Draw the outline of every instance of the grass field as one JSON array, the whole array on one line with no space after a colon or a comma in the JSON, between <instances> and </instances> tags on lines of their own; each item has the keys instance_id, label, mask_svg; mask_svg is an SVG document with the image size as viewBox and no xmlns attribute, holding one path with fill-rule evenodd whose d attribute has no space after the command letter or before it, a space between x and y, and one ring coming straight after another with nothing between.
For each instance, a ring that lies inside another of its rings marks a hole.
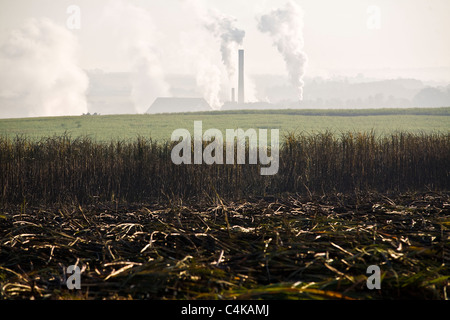
<instances>
[{"instance_id":1,"label":"grass field","mask_svg":"<svg viewBox=\"0 0 450 320\"><path fill-rule=\"evenodd\" d=\"M323 132L327 130L336 133L352 131L359 132L367 132L372 130L379 135L387 134L397 131L417 133L448 132L450 128L450 108L436 108L432 109L423 109L323 110L277 110L245 111L227 111L199 113L144 115L116 115L13 119L6 119L0 120L0 135L14 136L18 134L33 138L38 138L62 134L66 132L73 137L88 136L94 140L103 141L133 139L140 135L158 141L170 140L171 133L177 128L185 128L192 131L194 120L203 120L203 129L215 128L220 130L242 128L242 129L255 128L280 129L281 135L291 132L300 133L304 132L309 133Z\"/></svg>"}]
</instances>

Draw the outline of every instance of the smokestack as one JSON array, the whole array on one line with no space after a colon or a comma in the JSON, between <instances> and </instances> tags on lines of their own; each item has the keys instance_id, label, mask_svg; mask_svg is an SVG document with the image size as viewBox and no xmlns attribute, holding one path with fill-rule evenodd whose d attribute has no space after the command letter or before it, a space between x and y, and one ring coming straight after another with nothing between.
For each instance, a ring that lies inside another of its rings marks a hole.
<instances>
[{"instance_id":1,"label":"smokestack","mask_svg":"<svg viewBox=\"0 0 450 320\"><path fill-rule=\"evenodd\" d=\"M239 76L238 91L239 89L238 96L238 103L241 104L245 103L244 86L244 50L239 50Z\"/></svg>"},{"instance_id":2,"label":"smokestack","mask_svg":"<svg viewBox=\"0 0 450 320\"><path fill-rule=\"evenodd\" d=\"M234 103L236 102L235 97L235 88L232 88L231 91L231 102Z\"/></svg>"}]
</instances>

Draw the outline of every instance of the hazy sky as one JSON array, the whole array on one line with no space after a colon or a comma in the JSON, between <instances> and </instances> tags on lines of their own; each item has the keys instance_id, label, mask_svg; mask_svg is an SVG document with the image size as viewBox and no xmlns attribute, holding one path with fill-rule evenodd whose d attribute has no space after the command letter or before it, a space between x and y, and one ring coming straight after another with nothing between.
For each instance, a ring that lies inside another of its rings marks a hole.
<instances>
[{"instance_id":1,"label":"hazy sky","mask_svg":"<svg viewBox=\"0 0 450 320\"><path fill-rule=\"evenodd\" d=\"M450 67L450 42L447 34L450 29L450 1L443 0L296 0L304 11L304 50L308 57L308 66L307 75L326 73L334 69L411 68ZM11 30L19 28L30 18L46 17L64 27L69 16L66 12L69 5L78 5L81 9L81 30L70 30L79 40L79 62L83 69L102 69L112 71L127 71L127 63L119 53L119 45L111 35L111 26L106 26L100 21L110 0L0 0L0 44L6 39ZM147 10L155 29L152 33L157 46L160 51L162 65L165 73L190 73L194 67L184 56L187 45L197 46L195 39L198 26L198 19L184 0L134 0L129 2ZM273 8L285 5L285 0L205 0L200 2L206 8L214 8L225 14L237 17L236 25L245 31L244 47L246 51L246 67L249 74L261 74L265 73L280 74L285 73L285 65L281 56L273 45L269 36L257 30L257 17ZM367 23L374 11L367 11L372 4L380 8L380 29L369 29ZM116 24L127 30L126 17L120 17Z\"/></svg>"}]
</instances>

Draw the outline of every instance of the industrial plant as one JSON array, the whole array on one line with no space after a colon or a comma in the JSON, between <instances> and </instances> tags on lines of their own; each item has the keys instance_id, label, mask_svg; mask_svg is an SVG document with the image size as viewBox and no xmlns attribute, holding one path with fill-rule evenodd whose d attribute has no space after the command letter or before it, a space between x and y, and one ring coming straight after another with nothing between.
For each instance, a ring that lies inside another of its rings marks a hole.
<instances>
[{"instance_id":1,"label":"industrial plant","mask_svg":"<svg viewBox=\"0 0 450 320\"><path fill-rule=\"evenodd\" d=\"M213 109L204 98L172 97L157 97L146 113L148 114L171 113L198 112L213 111ZM245 101L245 86L244 59L245 53L243 49L239 49L238 52L239 59L238 84L238 99L236 103L236 95L235 86L231 90L231 96L230 101L221 106L227 109L234 108L240 108L244 107Z\"/></svg>"}]
</instances>

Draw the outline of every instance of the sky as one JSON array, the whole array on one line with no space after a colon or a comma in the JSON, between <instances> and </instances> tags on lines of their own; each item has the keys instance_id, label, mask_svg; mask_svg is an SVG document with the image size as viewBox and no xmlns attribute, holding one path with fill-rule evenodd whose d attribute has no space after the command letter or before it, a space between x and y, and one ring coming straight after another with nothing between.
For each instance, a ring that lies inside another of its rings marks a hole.
<instances>
[{"instance_id":1,"label":"sky","mask_svg":"<svg viewBox=\"0 0 450 320\"><path fill-rule=\"evenodd\" d=\"M146 112L149 102L158 97L171 95L171 84L167 79L170 74L189 75L195 78L197 89L214 109L219 109L237 83L238 49L245 49L246 102L258 102L254 80L255 75L283 75L294 89L299 100L303 99L305 78L319 76L326 79L338 77L363 75L380 78L415 78L420 80L450 82L450 42L447 34L450 29L450 1L444 0L214 0L0 0L0 117L82 114L88 111L87 92L92 71L124 72L130 75L132 112Z\"/></svg>"},{"instance_id":2,"label":"sky","mask_svg":"<svg viewBox=\"0 0 450 320\"><path fill-rule=\"evenodd\" d=\"M448 16L450 9L450 0L339 0L298 0L297 3L304 9L304 50L307 54L309 74L326 74L332 70L392 68L397 69L450 67L450 42L444 33L450 31L450 20ZM78 5L81 10L81 30L71 30L78 38L80 45L80 65L86 69L102 69L110 71L126 71L127 65L116 51L116 42L109 35L109 28L102 27L99 21L102 13L111 1L107 0L90 1L86 0L1 0L0 5L0 40L4 40L13 29L21 27L27 19L34 17L47 17L64 27L69 16L66 11L70 5ZM283 60L267 35L260 32L257 27L257 17L269 10L283 5L287 1L279 0L206 0L201 2L205 8L213 8L236 18L237 25L246 32L244 43L247 58L246 65L248 72L254 74L281 74L286 70ZM178 57L180 43L189 39L189 31L194 34L198 20L187 7L185 0L137 0L127 1L147 10L160 36L157 44L162 52L164 69L168 73L192 73L192 66L183 59ZM371 17L370 6L377 6L380 11L380 20L379 29L368 29L367 22ZM116 24L127 24L119 19Z\"/></svg>"}]
</instances>

